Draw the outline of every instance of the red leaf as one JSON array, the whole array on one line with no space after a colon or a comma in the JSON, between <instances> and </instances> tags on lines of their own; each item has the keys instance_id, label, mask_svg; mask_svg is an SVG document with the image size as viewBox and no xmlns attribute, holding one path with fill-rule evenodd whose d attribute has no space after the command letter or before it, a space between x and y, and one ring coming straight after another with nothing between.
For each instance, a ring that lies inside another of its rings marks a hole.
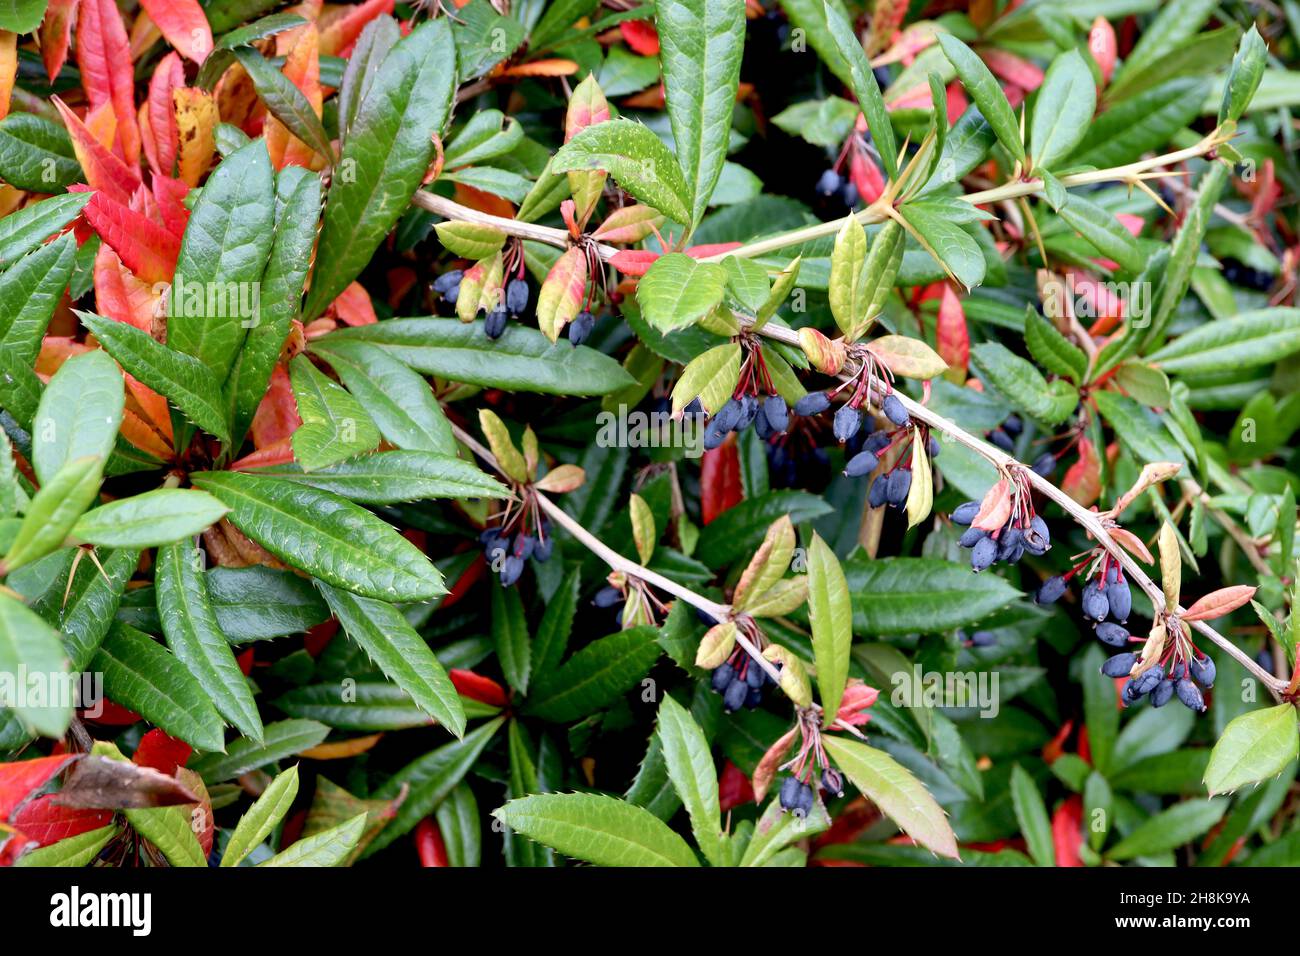
<instances>
[{"instance_id":1,"label":"red leaf","mask_svg":"<svg viewBox=\"0 0 1300 956\"><path fill-rule=\"evenodd\" d=\"M1214 591L1202 597L1192 604L1182 616L1183 621L1211 620L1228 614L1250 601L1256 592L1256 587L1244 585L1236 585Z\"/></svg>"},{"instance_id":2,"label":"red leaf","mask_svg":"<svg viewBox=\"0 0 1300 956\"><path fill-rule=\"evenodd\" d=\"M462 599L467 592L485 575L488 566L484 557L480 555L476 560L472 562L451 587L448 593L442 600L440 609L449 608Z\"/></svg>"},{"instance_id":3,"label":"red leaf","mask_svg":"<svg viewBox=\"0 0 1300 956\"><path fill-rule=\"evenodd\" d=\"M1052 817L1052 829L1056 860L1056 865L1060 867L1079 867L1083 865L1079 852L1083 842L1082 821L1082 798L1075 793L1059 805Z\"/></svg>"},{"instance_id":4,"label":"red leaf","mask_svg":"<svg viewBox=\"0 0 1300 956\"><path fill-rule=\"evenodd\" d=\"M212 32L206 17L197 0L139 0L141 5L167 41L182 55L196 63L202 63L213 47Z\"/></svg>"},{"instance_id":5,"label":"red leaf","mask_svg":"<svg viewBox=\"0 0 1300 956\"><path fill-rule=\"evenodd\" d=\"M97 312L101 315L133 326L147 332L151 332L157 301L148 284L134 276L123 264L112 248L102 244L96 254L93 273Z\"/></svg>"},{"instance_id":6,"label":"red leaf","mask_svg":"<svg viewBox=\"0 0 1300 956\"><path fill-rule=\"evenodd\" d=\"M953 369L958 381L964 378L969 359L970 345L969 330L961 301L951 284L944 283L936 321L936 340L938 355Z\"/></svg>"},{"instance_id":7,"label":"red leaf","mask_svg":"<svg viewBox=\"0 0 1300 956\"><path fill-rule=\"evenodd\" d=\"M415 843L421 866L426 868L437 867L446 867L450 866L445 846L439 827L432 817L428 817L421 820L417 825L414 836Z\"/></svg>"},{"instance_id":8,"label":"red leaf","mask_svg":"<svg viewBox=\"0 0 1300 956\"><path fill-rule=\"evenodd\" d=\"M132 758L136 765L154 769L166 776L173 776L179 766L183 766L193 751L190 745L167 734L163 731L155 728L144 735Z\"/></svg>"},{"instance_id":9,"label":"red leaf","mask_svg":"<svg viewBox=\"0 0 1300 956\"><path fill-rule=\"evenodd\" d=\"M290 437L286 437L242 457L230 465L230 470L234 471L285 464L293 460L293 452Z\"/></svg>"},{"instance_id":10,"label":"red leaf","mask_svg":"<svg viewBox=\"0 0 1300 956\"><path fill-rule=\"evenodd\" d=\"M1100 494L1100 463L1095 447L1091 441L1085 438L1079 441L1078 448L1079 458L1067 471L1060 488L1077 502L1085 507L1089 507L1096 502Z\"/></svg>"},{"instance_id":11,"label":"red leaf","mask_svg":"<svg viewBox=\"0 0 1300 956\"><path fill-rule=\"evenodd\" d=\"M493 680L466 669L449 669L448 674L459 695L494 706L502 707L507 704L507 696L505 690Z\"/></svg>"},{"instance_id":12,"label":"red leaf","mask_svg":"<svg viewBox=\"0 0 1300 956\"><path fill-rule=\"evenodd\" d=\"M741 482L739 456L734 438L730 436L722 446L704 452L701 465L701 502L702 522L707 525L725 511L740 503L743 498L743 487Z\"/></svg>"},{"instance_id":13,"label":"red leaf","mask_svg":"<svg viewBox=\"0 0 1300 956\"><path fill-rule=\"evenodd\" d=\"M100 703L98 716L92 717L84 711L81 718L97 725L125 727L137 723L142 719L139 714L109 700L105 699Z\"/></svg>"},{"instance_id":14,"label":"red leaf","mask_svg":"<svg viewBox=\"0 0 1300 956\"><path fill-rule=\"evenodd\" d=\"M1098 65L1102 78L1102 86L1108 84L1114 72L1117 54L1117 42L1114 30L1110 23L1103 17L1098 16L1091 25L1088 42L1089 51Z\"/></svg>"},{"instance_id":15,"label":"red leaf","mask_svg":"<svg viewBox=\"0 0 1300 956\"><path fill-rule=\"evenodd\" d=\"M134 98L134 69L129 50L128 36L122 19L114 0L82 0L79 11L76 57L86 95L92 109L110 101L118 122L117 141L123 158L132 166L139 163L140 141Z\"/></svg>"},{"instance_id":16,"label":"red leaf","mask_svg":"<svg viewBox=\"0 0 1300 956\"><path fill-rule=\"evenodd\" d=\"M147 102L148 136L144 138L144 147L150 166L154 173L170 177L175 171L179 142L179 137L172 91L185 86L184 67L179 56L173 52L167 54L158 64L150 81Z\"/></svg>"},{"instance_id":17,"label":"red leaf","mask_svg":"<svg viewBox=\"0 0 1300 956\"><path fill-rule=\"evenodd\" d=\"M101 192L95 192L84 208L83 214L94 230L138 278L149 283L170 282L174 274L180 249L180 239L142 214ZM72 186L68 191L86 190L89 188Z\"/></svg>"},{"instance_id":18,"label":"red leaf","mask_svg":"<svg viewBox=\"0 0 1300 956\"><path fill-rule=\"evenodd\" d=\"M108 810L87 809L59 806L56 801L58 794L46 794L32 800L20 808L13 816L11 822L27 837L44 846L106 826L112 821L113 812Z\"/></svg>"},{"instance_id":19,"label":"red leaf","mask_svg":"<svg viewBox=\"0 0 1300 956\"><path fill-rule=\"evenodd\" d=\"M660 39L653 22L649 20L632 20L619 23L619 30L624 40L633 51L643 56L657 56L660 51Z\"/></svg>"},{"instance_id":20,"label":"red leaf","mask_svg":"<svg viewBox=\"0 0 1300 956\"><path fill-rule=\"evenodd\" d=\"M39 44L49 80L53 81L65 64L71 36L72 23L76 16L79 0L50 0L42 23L39 30Z\"/></svg>"},{"instance_id":21,"label":"red leaf","mask_svg":"<svg viewBox=\"0 0 1300 956\"><path fill-rule=\"evenodd\" d=\"M981 56L991 72L1002 79L1027 92L1035 90L1042 84L1044 77L1043 71L1032 63L1016 55L1000 49L986 46L981 48Z\"/></svg>"},{"instance_id":22,"label":"red leaf","mask_svg":"<svg viewBox=\"0 0 1300 956\"><path fill-rule=\"evenodd\" d=\"M302 423L297 410L296 402L287 372L282 365L277 365L272 374L268 389L257 409L251 428L255 446L259 450L288 438Z\"/></svg>"},{"instance_id":23,"label":"red leaf","mask_svg":"<svg viewBox=\"0 0 1300 956\"><path fill-rule=\"evenodd\" d=\"M43 786L69 763L77 759L76 755L64 754L24 761L0 764L0 820L7 820L16 808L20 806L32 792Z\"/></svg>"},{"instance_id":24,"label":"red leaf","mask_svg":"<svg viewBox=\"0 0 1300 956\"><path fill-rule=\"evenodd\" d=\"M62 118L72 141L76 156L90 186L94 189L108 193L120 202L129 204L131 195L141 183L139 173L99 143L80 118L56 96L52 99Z\"/></svg>"},{"instance_id":25,"label":"red leaf","mask_svg":"<svg viewBox=\"0 0 1300 956\"><path fill-rule=\"evenodd\" d=\"M183 180L156 174L150 177L154 200L158 208L159 217L167 229L179 238L183 236L190 214L183 202L189 191L189 186Z\"/></svg>"},{"instance_id":26,"label":"red leaf","mask_svg":"<svg viewBox=\"0 0 1300 956\"><path fill-rule=\"evenodd\" d=\"M633 276L643 276L659 257L660 253L650 250L621 250L608 260L617 270L626 275Z\"/></svg>"},{"instance_id":27,"label":"red leaf","mask_svg":"<svg viewBox=\"0 0 1300 956\"><path fill-rule=\"evenodd\" d=\"M884 191L885 183L881 172L874 162L863 150L855 149L851 152L850 165L850 179L863 201L869 204L876 201Z\"/></svg>"},{"instance_id":28,"label":"red leaf","mask_svg":"<svg viewBox=\"0 0 1300 956\"><path fill-rule=\"evenodd\" d=\"M725 253L740 247L743 243L737 242L707 244L692 246L685 250L685 254L693 258L701 259Z\"/></svg>"},{"instance_id":29,"label":"red leaf","mask_svg":"<svg viewBox=\"0 0 1300 956\"><path fill-rule=\"evenodd\" d=\"M734 808L754 801L755 795L750 781L741 770L728 760L725 764L719 783L720 808L724 813Z\"/></svg>"}]
</instances>

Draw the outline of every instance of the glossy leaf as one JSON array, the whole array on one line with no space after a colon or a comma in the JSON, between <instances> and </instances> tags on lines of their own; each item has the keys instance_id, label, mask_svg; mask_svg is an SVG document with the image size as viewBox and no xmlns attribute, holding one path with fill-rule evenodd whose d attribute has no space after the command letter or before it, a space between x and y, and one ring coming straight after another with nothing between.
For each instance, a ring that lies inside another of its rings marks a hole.
<instances>
[{"instance_id":1,"label":"glossy leaf","mask_svg":"<svg viewBox=\"0 0 1300 956\"><path fill-rule=\"evenodd\" d=\"M601 866L698 866L698 861L684 840L648 811L605 795L576 793L534 795L511 801L493 813L505 826L571 857Z\"/></svg>"}]
</instances>

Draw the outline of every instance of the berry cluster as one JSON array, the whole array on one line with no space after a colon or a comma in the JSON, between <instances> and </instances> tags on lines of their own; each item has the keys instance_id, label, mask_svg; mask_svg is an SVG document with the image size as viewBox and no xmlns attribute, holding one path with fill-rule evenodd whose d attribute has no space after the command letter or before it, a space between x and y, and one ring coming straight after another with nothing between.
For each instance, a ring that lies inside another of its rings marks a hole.
<instances>
[{"instance_id":1,"label":"berry cluster","mask_svg":"<svg viewBox=\"0 0 1300 956\"><path fill-rule=\"evenodd\" d=\"M498 339L505 331L508 321L521 319L529 308L531 295L527 280L522 277L522 258L520 264L521 274L505 283L504 291L493 309L488 312L484 324L485 334L492 340ZM463 270L455 269L442 274L430 286L448 306L455 306L459 298L461 283L464 277Z\"/></svg>"},{"instance_id":2,"label":"berry cluster","mask_svg":"<svg viewBox=\"0 0 1300 956\"><path fill-rule=\"evenodd\" d=\"M1024 495L1011 509L1010 514L1001 526L992 531L972 525L981 508L981 501L967 501L953 511L951 518L955 524L968 526L959 539L959 545L971 551L970 563L973 571L980 572L998 562L1015 564L1026 554L1040 556L1051 548L1050 531L1045 521L1035 513L1028 495Z\"/></svg>"},{"instance_id":3,"label":"berry cluster","mask_svg":"<svg viewBox=\"0 0 1300 956\"><path fill-rule=\"evenodd\" d=\"M522 574L525 561L531 559L539 563L545 563L551 556L555 540L551 532L549 522L543 518L537 524L535 534L529 533L523 520L512 523L518 527L512 532L510 526L488 527L480 535L480 540L490 567L498 573L502 585L508 587L513 586Z\"/></svg>"},{"instance_id":4,"label":"berry cluster","mask_svg":"<svg viewBox=\"0 0 1300 956\"><path fill-rule=\"evenodd\" d=\"M725 713L732 713L743 707L754 709L761 704L765 687L773 681L764 669L754 661L743 648L737 648L729 658L712 671L711 682L712 690L723 695L723 704Z\"/></svg>"},{"instance_id":5,"label":"berry cluster","mask_svg":"<svg viewBox=\"0 0 1300 956\"><path fill-rule=\"evenodd\" d=\"M811 769L808 774L809 782L801 781L798 776L792 774L783 780L778 795L780 805L784 811L792 812L800 818L806 817L812 810L815 800ZM844 776L835 768L825 767L816 783L820 789L836 797L843 795Z\"/></svg>"},{"instance_id":6,"label":"berry cluster","mask_svg":"<svg viewBox=\"0 0 1300 956\"><path fill-rule=\"evenodd\" d=\"M758 436L765 440L773 435L785 432L789 424L789 408L774 386L760 349L748 349L734 394L705 425L703 447L707 450L719 447L731 432L740 433L753 424Z\"/></svg>"},{"instance_id":7,"label":"berry cluster","mask_svg":"<svg viewBox=\"0 0 1300 956\"><path fill-rule=\"evenodd\" d=\"M1228 258L1222 261L1222 277L1232 284L1256 291L1265 292L1270 290L1274 283L1274 278L1271 274L1246 265L1235 259Z\"/></svg>"}]
</instances>

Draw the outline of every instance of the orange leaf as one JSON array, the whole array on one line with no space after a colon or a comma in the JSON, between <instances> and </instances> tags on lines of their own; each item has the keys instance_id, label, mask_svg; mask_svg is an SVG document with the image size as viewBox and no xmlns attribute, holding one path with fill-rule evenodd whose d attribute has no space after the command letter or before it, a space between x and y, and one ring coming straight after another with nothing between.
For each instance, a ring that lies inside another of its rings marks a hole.
<instances>
[{"instance_id":1,"label":"orange leaf","mask_svg":"<svg viewBox=\"0 0 1300 956\"><path fill-rule=\"evenodd\" d=\"M133 209L100 192L95 192L84 208L83 215L103 241L114 250L125 265L141 280L151 283L170 282L174 274L180 249L180 239L174 234ZM73 186L69 191L83 191L89 188Z\"/></svg>"},{"instance_id":2,"label":"orange leaf","mask_svg":"<svg viewBox=\"0 0 1300 956\"><path fill-rule=\"evenodd\" d=\"M286 437L278 441L257 450L239 459L231 464L230 468L235 471L252 468L286 464L293 461L293 451L290 438Z\"/></svg>"},{"instance_id":3,"label":"orange leaf","mask_svg":"<svg viewBox=\"0 0 1300 956\"><path fill-rule=\"evenodd\" d=\"M130 28L128 46L132 61L137 61L157 43L162 39L162 33L147 13L141 10L137 14Z\"/></svg>"},{"instance_id":4,"label":"orange leaf","mask_svg":"<svg viewBox=\"0 0 1300 956\"><path fill-rule=\"evenodd\" d=\"M123 437L137 448L160 459L171 458L172 449L151 426L130 407L124 409L120 430Z\"/></svg>"},{"instance_id":5,"label":"orange leaf","mask_svg":"<svg viewBox=\"0 0 1300 956\"><path fill-rule=\"evenodd\" d=\"M354 281L332 302L332 308L339 319L349 326L357 326L377 323L378 319L369 295L359 282Z\"/></svg>"},{"instance_id":6,"label":"orange leaf","mask_svg":"<svg viewBox=\"0 0 1300 956\"><path fill-rule=\"evenodd\" d=\"M82 0L79 10L76 56L88 102L92 108L110 101L118 118L118 141L123 159L133 166L139 163L140 141L135 114L133 65L124 24L114 0Z\"/></svg>"},{"instance_id":7,"label":"orange leaf","mask_svg":"<svg viewBox=\"0 0 1300 956\"><path fill-rule=\"evenodd\" d=\"M537 60L508 67L500 71L499 75L519 77L554 77L569 76L575 74L579 68L577 63L571 60L557 58Z\"/></svg>"},{"instance_id":8,"label":"orange leaf","mask_svg":"<svg viewBox=\"0 0 1300 956\"><path fill-rule=\"evenodd\" d=\"M62 101L58 96L51 98L59 112L70 136L76 156L90 186L95 189L106 193L124 204L129 203L131 195L141 183L138 172L100 144L85 124Z\"/></svg>"},{"instance_id":9,"label":"orange leaf","mask_svg":"<svg viewBox=\"0 0 1300 956\"><path fill-rule=\"evenodd\" d=\"M71 37L72 22L76 17L79 0L50 0L43 20L39 30L39 45L48 77L52 82L65 65Z\"/></svg>"},{"instance_id":10,"label":"orange leaf","mask_svg":"<svg viewBox=\"0 0 1300 956\"><path fill-rule=\"evenodd\" d=\"M143 417L169 441L172 437L171 417L166 399L127 373L123 373L128 390L128 399L138 405Z\"/></svg>"},{"instance_id":11,"label":"orange leaf","mask_svg":"<svg viewBox=\"0 0 1300 956\"><path fill-rule=\"evenodd\" d=\"M1184 621L1210 620L1221 617L1241 607L1251 600L1256 592L1256 587L1244 585L1236 585L1217 590L1200 598L1181 616Z\"/></svg>"},{"instance_id":12,"label":"orange leaf","mask_svg":"<svg viewBox=\"0 0 1300 956\"><path fill-rule=\"evenodd\" d=\"M1112 538L1133 555L1141 559L1145 564L1154 564L1154 558L1142 540L1131 532L1121 528L1112 528L1109 532Z\"/></svg>"},{"instance_id":13,"label":"orange leaf","mask_svg":"<svg viewBox=\"0 0 1300 956\"><path fill-rule=\"evenodd\" d=\"M621 250L608 260L617 270L626 275L633 276L643 276L660 256L658 252L651 250Z\"/></svg>"},{"instance_id":14,"label":"orange leaf","mask_svg":"<svg viewBox=\"0 0 1300 956\"><path fill-rule=\"evenodd\" d=\"M383 736L382 732L369 735L326 743L300 752L300 756L311 759L320 760L343 759L353 757L366 752L373 748Z\"/></svg>"},{"instance_id":15,"label":"orange leaf","mask_svg":"<svg viewBox=\"0 0 1300 956\"><path fill-rule=\"evenodd\" d=\"M213 47L212 32L206 17L197 0L140 0L140 4L159 29L163 37L182 55L196 63L202 63Z\"/></svg>"},{"instance_id":16,"label":"orange leaf","mask_svg":"<svg viewBox=\"0 0 1300 956\"><path fill-rule=\"evenodd\" d=\"M983 499L979 511L970 526L991 532L999 530L1006 523L1011 513L1011 494L1009 481L1005 478L1000 480L991 487Z\"/></svg>"},{"instance_id":17,"label":"orange leaf","mask_svg":"<svg viewBox=\"0 0 1300 956\"><path fill-rule=\"evenodd\" d=\"M456 184L454 197L457 202L476 210L505 218L514 218L515 209L508 200L463 184Z\"/></svg>"},{"instance_id":18,"label":"orange leaf","mask_svg":"<svg viewBox=\"0 0 1300 956\"><path fill-rule=\"evenodd\" d=\"M11 97L16 77L18 64L17 45L17 34L9 31L0 31L0 120L8 114Z\"/></svg>"},{"instance_id":19,"label":"orange leaf","mask_svg":"<svg viewBox=\"0 0 1300 956\"><path fill-rule=\"evenodd\" d=\"M161 296L155 293L150 284L138 278L127 269L112 248L105 244L97 251L93 271L96 306L98 313L114 320L128 324L147 332L151 332Z\"/></svg>"},{"instance_id":20,"label":"orange leaf","mask_svg":"<svg viewBox=\"0 0 1300 956\"><path fill-rule=\"evenodd\" d=\"M207 170L215 150L214 132L219 119L215 102L210 94L200 89L182 86L172 91L180 147L178 160L180 179L191 187L196 186Z\"/></svg>"},{"instance_id":21,"label":"orange leaf","mask_svg":"<svg viewBox=\"0 0 1300 956\"><path fill-rule=\"evenodd\" d=\"M320 34L320 53L324 55L346 55L364 28L369 22L382 14L392 14L394 7L394 0L367 0L361 4L347 9L346 13L330 21L328 25L323 27Z\"/></svg>"}]
</instances>

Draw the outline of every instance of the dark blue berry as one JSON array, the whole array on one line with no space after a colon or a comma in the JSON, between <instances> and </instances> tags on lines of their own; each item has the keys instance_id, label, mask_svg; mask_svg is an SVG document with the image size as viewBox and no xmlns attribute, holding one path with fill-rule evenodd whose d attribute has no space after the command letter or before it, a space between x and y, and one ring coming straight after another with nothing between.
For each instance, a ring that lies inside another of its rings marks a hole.
<instances>
[{"instance_id":1,"label":"dark blue berry","mask_svg":"<svg viewBox=\"0 0 1300 956\"><path fill-rule=\"evenodd\" d=\"M1101 667L1101 674L1110 677L1123 677L1128 675L1131 671L1138 658L1136 654L1129 652L1125 652L1113 656L1107 659Z\"/></svg>"},{"instance_id":2,"label":"dark blue berry","mask_svg":"<svg viewBox=\"0 0 1300 956\"><path fill-rule=\"evenodd\" d=\"M529 290L528 283L522 279L516 279L509 282L506 288L505 302L508 312L518 317L527 309L529 301Z\"/></svg>"},{"instance_id":3,"label":"dark blue berry","mask_svg":"<svg viewBox=\"0 0 1300 956\"><path fill-rule=\"evenodd\" d=\"M616 587L608 586L599 590L593 599L593 603L596 607L603 608L609 608L614 606L623 600L623 595Z\"/></svg>"},{"instance_id":4,"label":"dark blue berry","mask_svg":"<svg viewBox=\"0 0 1300 956\"><path fill-rule=\"evenodd\" d=\"M1045 452L1033 461L1030 469L1040 476L1046 478L1051 476L1055 469L1056 463L1056 457L1050 452Z\"/></svg>"},{"instance_id":5,"label":"dark blue berry","mask_svg":"<svg viewBox=\"0 0 1300 956\"><path fill-rule=\"evenodd\" d=\"M876 468L879 462L877 456L869 451L862 451L849 460L844 470L845 477L857 477L868 474Z\"/></svg>"},{"instance_id":6,"label":"dark blue berry","mask_svg":"<svg viewBox=\"0 0 1300 956\"><path fill-rule=\"evenodd\" d=\"M1189 662L1190 677L1206 689L1211 688L1215 682L1216 674L1216 666L1213 660L1207 656L1199 658L1192 658Z\"/></svg>"},{"instance_id":7,"label":"dark blue berry","mask_svg":"<svg viewBox=\"0 0 1300 956\"><path fill-rule=\"evenodd\" d=\"M1190 709L1199 713L1207 710L1203 694L1192 680L1185 678L1178 681L1175 688L1179 700Z\"/></svg>"},{"instance_id":8,"label":"dark blue berry","mask_svg":"<svg viewBox=\"0 0 1300 956\"><path fill-rule=\"evenodd\" d=\"M789 422L789 409L784 399L778 395L773 395L764 400L762 409L765 417L773 432L779 433L785 431Z\"/></svg>"},{"instance_id":9,"label":"dark blue berry","mask_svg":"<svg viewBox=\"0 0 1300 956\"><path fill-rule=\"evenodd\" d=\"M544 538L539 538L534 548L532 556L534 560L540 563L544 563L549 560L553 552L555 536L547 534Z\"/></svg>"},{"instance_id":10,"label":"dark blue berry","mask_svg":"<svg viewBox=\"0 0 1300 956\"><path fill-rule=\"evenodd\" d=\"M959 545L964 548L973 548L980 541L988 537L990 533L981 528L969 527L964 531L959 540Z\"/></svg>"},{"instance_id":11,"label":"dark blue berry","mask_svg":"<svg viewBox=\"0 0 1300 956\"><path fill-rule=\"evenodd\" d=\"M778 797L780 805L784 811L796 810L799 804L802 785L798 779L793 776L788 776L782 782Z\"/></svg>"},{"instance_id":12,"label":"dark blue berry","mask_svg":"<svg viewBox=\"0 0 1300 956\"><path fill-rule=\"evenodd\" d=\"M844 778L842 774L834 768L826 767L821 774L821 786L823 790L836 797L841 797L844 793Z\"/></svg>"},{"instance_id":13,"label":"dark blue berry","mask_svg":"<svg viewBox=\"0 0 1300 956\"><path fill-rule=\"evenodd\" d=\"M1096 632L1098 639L1111 647L1120 648L1127 646L1130 638L1129 632L1120 625L1109 622L1102 622L1097 625Z\"/></svg>"},{"instance_id":14,"label":"dark blue berry","mask_svg":"<svg viewBox=\"0 0 1300 956\"><path fill-rule=\"evenodd\" d=\"M862 423L862 414L860 410L849 405L843 405L835 412L833 423L833 432L836 439L842 443L846 441L858 432Z\"/></svg>"},{"instance_id":15,"label":"dark blue berry","mask_svg":"<svg viewBox=\"0 0 1300 956\"><path fill-rule=\"evenodd\" d=\"M828 198L838 192L841 188L844 179L833 169L827 169L821 175L817 183L816 188L817 192L821 195Z\"/></svg>"},{"instance_id":16,"label":"dark blue berry","mask_svg":"<svg viewBox=\"0 0 1300 956\"><path fill-rule=\"evenodd\" d=\"M576 347L584 343L590 335L595 325L595 317L590 311L583 311L578 314L569 325L568 332L568 338L571 344Z\"/></svg>"},{"instance_id":17,"label":"dark blue berry","mask_svg":"<svg viewBox=\"0 0 1300 956\"><path fill-rule=\"evenodd\" d=\"M1152 706L1158 708L1164 706L1173 696L1175 692L1175 681L1170 679L1163 679L1151 693L1151 700Z\"/></svg>"},{"instance_id":18,"label":"dark blue berry","mask_svg":"<svg viewBox=\"0 0 1300 956\"><path fill-rule=\"evenodd\" d=\"M892 393L884 398L881 408L887 418L895 425L900 427L910 423L910 417L903 405L896 395Z\"/></svg>"},{"instance_id":19,"label":"dark blue berry","mask_svg":"<svg viewBox=\"0 0 1300 956\"><path fill-rule=\"evenodd\" d=\"M1091 582L1084 587L1081 598L1083 612L1086 617L1096 621L1103 621L1109 613L1109 602L1104 591L1100 588L1096 582Z\"/></svg>"},{"instance_id":20,"label":"dark blue berry","mask_svg":"<svg viewBox=\"0 0 1300 956\"><path fill-rule=\"evenodd\" d=\"M1132 604L1132 597L1130 588L1127 582L1118 580L1107 585L1105 591L1109 606L1109 613L1117 620L1123 622L1127 620L1131 612Z\"/></svg>"},{"instance_id":21,"label":"dark blue berry","mask_svg":"<svg viewBox=\"0 0 1300 956\"><path fill-rule=\"evenodd\" d=\"M888 500L889 476L882 474L876 476L873 480L868 495L868 502L870 507L876 508L884 506Z\"/></svg>"},{"instance_id":22,"label":"dark blue berry","mask_svg":"<svg viewBox=\"0 0 1300 956\"><path fill-rule=\"evenodd\" d=\"M1014 450L1014 444L1011 438L1007 433L1000 428L993 431L989 434L990 442L1005 452L1010 453Z\"/></svg>"},{"instance_id":23,"label":"dark blue berry","mask_svg":"<svg viewBox=\"0 0 1300 956\"><path fill-rule=\"evenodd\" d=\"M711 680L711 687L714 692L721 693L729 686L735 674L734 669L729 662L724 662L712 671Z\"/></svg>"},{"instance_id":24,"label":"dark blue berry","mask_svg":"<svg viewBox=\"0 0 1300 956\"><path fill-rule=\"evenodd\" d=\"M990 566L996 558L998 551L998 545L992 538L986 536L976 543L972 550L971 561L972 569L977 572L984 570Z\"/></svg>"},{"instance_id":25,"label":"dark blue berry","mask_svg":"<svg viewBox=\"0 0 1300 956\"><path fill-rule=\"evenodd\" d=\"M509 587L516 583L521 575L524 567L524 563L523 559L513 555L508 555L502 563L502 568L500 572L500 580L503 586Z\"/></svg>"},{"instance_id":26,"label":"dark blue berry","mask_svg":"<svg viewBox=\"0 0 1300 956\"><path fill-rule=\"evenodd\" d=\"M728 685L724 693L724 710L728 713L732 713L744 706L750 690L748 684L742 679L733 678L732 682Z\"/></svg>"},{"instance_id":27,"label":"dark blue berry","mask_svg":"<svg viewBox=\"0 0 1300 956\"><path fill-rule=\"evenodd\" d=\"M494 340L498 339L505 332L508 322L508 316L506 311L499 309L493 311L488 314L484 322L484 331L488 338Z\"/></svg>"},{"instance_id":28,"label":"dark blue berry","mask_svg":"<svg viewBox=\"0 0 1300 956\"><path fill-rule=\"evenodd\" d=\"M977 631L972 634L970 639L973 646L978 647L987 647L995 645L997 640L996 636L993 632L987 631Z\"/></svg>"},{"instance_id":29,"label":"dark blue berry","mask_svg":"<svg viewBox=\"0 0 1300 956\"><path fill-rule=\"evenodd\" d=\"M1054 576L1045 581L1036 592L1035 601L1038 605L1054 604L1064 593L1067 587L1065 579L1061 576Z\"/></svg>"},{"instance_id":30,"label":"dark blue berry","mask_svg":"<svg viewBox=\"0 0 1300 956\"><path fill-rule=\"evenodd\" d=\"M977 515L980 509L981 503L977 501L968 501L958 506L952 513L950 517L954 523L968 527Z\"/></svg>"},{"instance_id":31,"label":"dark blue berry","mask_svg":"<svg viewBox=\"0 0 1300 956\"><path fill-rule=\"evenodd\" d=\"M1023 424L1020 418L1016 415L1012 414L1001 424L1001 429L1009 436L1016 437L1020 435L1023 429Z\"/></svg>"},{"instance_id":32,"label":"dark blue berry","mask_svg":"<svg viewBox=\"0 0 1300 956\"><path fill-rule=\"evenodd\" d=\"M437 277L432 284L433 291L441 295L445 296L453 290L458 288L463 277L463 270L450 270Z\"/></svg>"},{"instance_id":33,"label":"dark blue berry","mask_svg":"<svg viewBox=\"0 0 1300 956\"><path fill-rule=\"evenodd\" d=\"M822 391L809 393L797 401L794 407L795 413L802 416L810 416L818 414L830 407L830 399L826 392Z\"/></svg>"},{"instance_id":34,"label":"dark blue berry","mask_svg":"<svg viewBox=\"0 0 1300 956\"><path fill-rule=\"evenodd\" d=\"M901 507L906 501L911 487L912 473L910 469L899 468L890 474L886 494L888 503L896 507Z\"/></svg>"},{"instance_id":35,"label":"dark blue berry","mask_svg":"<svg viewBox=\"0 0 1300 956\"><path fill-rule=\"evenodd\" d=\"M743 407L740 401L733 397L727 401L715 416L714 421L721 432L726 433L736 429L737 424L743 413Z\"/></svg>"}]
</instances>

